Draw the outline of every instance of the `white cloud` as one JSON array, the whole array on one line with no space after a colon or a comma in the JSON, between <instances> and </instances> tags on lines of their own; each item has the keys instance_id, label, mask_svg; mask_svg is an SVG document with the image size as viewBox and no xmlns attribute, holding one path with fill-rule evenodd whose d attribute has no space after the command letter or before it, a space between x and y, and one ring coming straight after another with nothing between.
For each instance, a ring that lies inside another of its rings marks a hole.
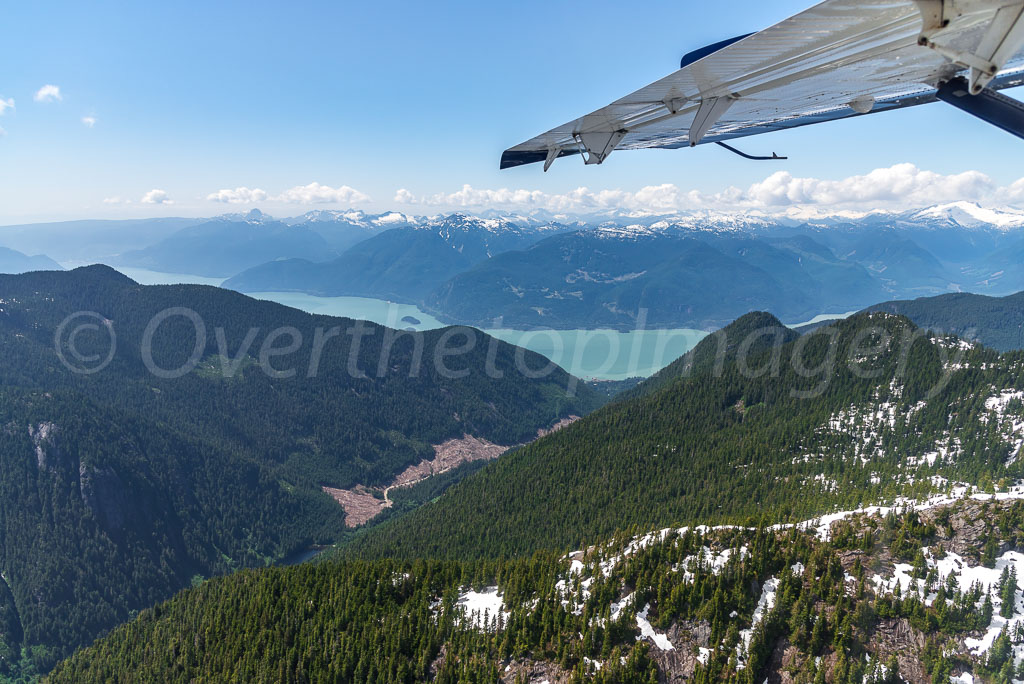
<instances>
[{"instance_id":1,"label":"white cloud","mask_svg":"<svg viewBox=\"0 0 1024 684\"><path fill-rule=\"evenodd\" d=\"M455 192L417 197L404 188L397 191L394 200L406 204L461 208L485 207L529 209L583 213L610 209L657 213L694 209L751 210L781 211L794 206L818 206L834 210L904 209L961 200L995 204L1024 200L1024 177L1004 188L978 170L946 175L920 169L910 163L904 163L837 180L795 177L788 172L779 171L745 189L730 187L712 193L682 189L673 184L647 186L635 191L616 189L593 190L584 186L562 193L520 189L477 189L467 184Z\"/></svg>"},{"instance_id":2,"label":"white cloud","mask_svg":"<svg viewBox=\"0 0 1024 684\"><path fill-rule=\"evenodd\" d=\"M173 201L165 191L160 189L152 189L144 195L140 201L144 204L173 204Z\"/></svg>"},{"instance_id":3,"label":"white cloud","mask_svg":"<svg viewBox=\"0 0 1024 684\"><path fill-rule=\"evenodd\" d=\"M415 197L408 190L402 189L396 193L395 201L407 204L421 204L431 206L468 208L489 207L503 207L541 208L557 211L590 211L615 208L635 209L644 206L652 210L675 210L684 203L684 193L673 184L643 187L636 193L617 189L593 191L586 187L580 187L566 193L552 194L538 190L516 189L477 189L467 184L454 193L440 193L419 198Z\"/></svg>"},{"instance_id":4,"label":"white cloud","mask_svg":"<svg viewBox=\"0 0 1024 684\"><path fill-rule=\"evenodd\" d=\"M1006 201L1013 202L1024 201L1024 178L1020 178L1002 191Z\"/></svg>"},{"instance_id":5,"label":"white cloud","mask_svg":"<svg viewBox=\"0 0 1024 684\"><path fill-rule=\"evenodd\" d=\"M395 203L402 204L414 204L418 203L417 198L408 190L404 188L400 188L396 193L393 200Z\"/></svg>"},{"instance_id":6,"label":"white cloud","mask_svg":"<svg viewBox=\"0 0 1024 684\"><path fill-rule=\"evenodd\" d=\"M0 96L0 115L3 115L7 109L15 109L15 102L13 98L4 99Z\"/></svg>"},{"instance_id":7,"label":"white cloud","mask_svg":"<svg viewBox=\"0 0 1024 684\"><path fill-rule=\"evenodd\" d=\"M35 94L33 99L37 102L48 102L61 101L62 97L59 86L48 84L41 87Z\"/></svg>"},{"instance_id":8,"label":"white cloud","mask_svg":"<svg viewBox=\"0 0 1024 684\"><path fill-rule=\"evenodd\" d=\"M239 187L234 189L222 189L207 195L207 200L224 203L235 204L242 204L256 202L260 202L266 200L268 195L264 190L256 188L252 189L245 187Z\"/></svg>"},{"instance_id":9,"label":"white cloud","mask_svg":"<svg viewBox=\"0 0 1024 684\"><path fill-rule=\"evenodd\" d=\"M80 120L86 127L91 128L97 123L97 119L93 116L85 116Z\"/></svg>"},{"instance_id":10,"label":"white cloud","mask_svg":"<svg viewBox=\"0 0 1024 684\"><path fill-rule=\"evenodd\" d=\"M113 205L128 204L132 203L130 199L124 199L118 196L103 199L103 203Z\"/></svg>"},{"instance_id":11,"label":"white cloud","mask_svg":"<svg viewBox=\"0 0 1024 684\"><path fill-rule=\"evenodd\" d=\"M871 205L879 203L915 205L939 203L953 198L959 200L983 200L998 188L991 178L978 171L969 171L952 175L943 175L919 169L911 163L903 163L887 168L876 169L865 175L853 176L839 180L823 180L811 178L796 178L787 172L776 172L761 182L753 184L746 192L744 199L755 206L764 207L799 205Z\"/></svg>"},{"instance_id":12,"label":"white cloud","mask_svg":"<svg viewBox=\"0 0 1024 684\"><path fill-rule=\"evenodd\" d=\"M334 203L348 205L368 202L370 198L365 194L355 189L345 185L335 188L314 182L304 186L297 186L285 191L280 195L269 199L273 201L301 204L313 204Z\"/></svg>"}]
</instances>

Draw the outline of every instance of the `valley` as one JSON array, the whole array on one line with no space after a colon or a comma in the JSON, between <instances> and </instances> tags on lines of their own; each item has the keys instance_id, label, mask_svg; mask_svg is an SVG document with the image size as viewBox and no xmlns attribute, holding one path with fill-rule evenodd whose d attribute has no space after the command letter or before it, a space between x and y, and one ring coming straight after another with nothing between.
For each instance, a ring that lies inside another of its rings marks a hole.
<instances>
[{"instance_id":1,"label":"valley","mask_svg":"<svg viewBox=\"0 0 1024 684\"><path fill-rule=\"evenodd\" d=\"M497 459L513 447L503 446L465 434L462 438L455 438L434 446L434 457L409 466L392 480L381 487L371 488L361 485L346 490L328 487L322 488L346 510L345 525L350 528L358 527L376 518L379 514L394 505L388 494L396 489L406 488L451 472L466 464ZM551 427L538 429L536 438L540 439L578 421L581 416L571 415L554 423Z\"/></svg>"},{"instance_id":2,"label":"valley","mask_svg":"<svg viewBox=\"0 0 1024 684\"><path fill-rule=\"evenodd\" d=\"M429 478L444 474L468 462L494 460L510 448L467 435L461 438L455 438L433 446L434 457L409 466L392 480L379 488L371 489L361 485L349 490L326 487L322 488L346 510L345 525L351 528L358 527L370 521L384 510L391 507L392 503L388 496L393 489L412 486Z\"/></svg>"}]
</instances>

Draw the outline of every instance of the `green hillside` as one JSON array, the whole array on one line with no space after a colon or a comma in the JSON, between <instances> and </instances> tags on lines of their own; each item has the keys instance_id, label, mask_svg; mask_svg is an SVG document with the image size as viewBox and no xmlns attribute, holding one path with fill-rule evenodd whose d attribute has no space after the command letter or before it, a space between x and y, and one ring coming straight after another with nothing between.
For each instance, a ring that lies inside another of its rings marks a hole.
<instances>
[{"instance_id":1,"label":"green hillside","mask_svg":"<svg viewBox=\"0 0 1024 684\"><path fill-rule=\"evenodd\" d=\"M464 328L403 335L389 341L387 329L367 323L357 345L352 321L312 315L217 288L194 286L141 286L104 266L67 271L0 277L0 569L0 613L16 626L0 632L0 644L23 672L44 671L58 658L197 579L245 567L267 565L311 544L337 540L343 533L344 512L320 488L381 484L434 452L432 445L468 434L506 446L526 441L561 418L590 411L601 400L585 385L569 395L570 377L561 371L531 380L518 371L517 354L532 369L546 365L542 358ZM103 361L110 346L106 321L116 333L117 348L108 366L90 375L71 372L55 353L55 335L68 364ZM194 322L181 314L165 319L145 345L147 323L172 306L191 310L206 329L205 344L198 345ZM434 362L438 354L466 344L467 334L478 343L461 355L442 356L447 369ZM147 367L191 369L190 358L196 367L181 377L157 377ZM303 341L291 354L264 355L260 349L288 349L292 333ZM338 332L315 352L316 329ZM62 327L61 322L76 312L93 312ZM91 324L71 339L68 325ZM426 361L416 367L417 347Z\"/></svg>"},{"instance_id":2,"label":"green hillside","mask_svg":"<svg viewBox=\"0 0 1024 684\"><path fill-rule=\"evenodd\" d=\"M787 681L853 684L908 681L944 684L965 671L988 683L1020 679L1014 652L1018 632L1000 626L1022 621L1016 571L1024 530L1024 503L981 496L903 514L858 515L832 525L830 539L799 529L668 530L631 539L620 537L567 558L548 552L509 562L408 561L330 562L280 569L247 571L206 583L152 609L57 667L51 682L222 681L269 682L556 682L649 683L670 681L759 683ZM975 648L969 639L990 632L988 645Z\"/></svg>"},{"instance_id":3,"label":"green hillside","mask_svg":"<svg viewBox=\"0 0 1024 684\"><path fill-rule=\"evenodd\" d=\"M768 349L777 348L796 339L799 335L779 321L775 316L765 312L752 312L707 336L688 352L668 365L640 384L621 393L615 397L617 402L655 393L682 378L703 377L722 372L727 364L735 364L739 355L758 355Z\"/></svg>"},{"instance_id":4,"label":"green hillside","mask_svg":"<svg viewBox=\"0 0 1024 684\"><path fill-rule=\"evenodd\" d=\"M933 475L975 483L1018 477L1024 465L1014 458L1024 431L1022 354L1000 354L981 348L964 349L956 339L929 338L903 317L876 314L856 316L775 349L764 349L747 360L746 371L739 360L724 363L721 371L678 379L650 395L611 404L570 427L516 451L449 490L446 495L404 519L389 522L354 539L345 550L350 556L457 557L519 556L540 549L577 548L626 528L695 523L741 522L763 516L775 521L791 520L900 493L931 491Z\"/></svg>"}]
</instances>

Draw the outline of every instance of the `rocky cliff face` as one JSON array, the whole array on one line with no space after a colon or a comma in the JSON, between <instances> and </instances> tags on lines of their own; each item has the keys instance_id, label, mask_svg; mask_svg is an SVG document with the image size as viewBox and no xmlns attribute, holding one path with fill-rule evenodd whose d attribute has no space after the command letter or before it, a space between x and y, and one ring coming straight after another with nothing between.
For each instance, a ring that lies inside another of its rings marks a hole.
<instances>
[{"instance_id":1,"label":"rocky cliff face","mask_svg":"<svg viewBox=\"0 0 1024 684\"><path fill-rule=\"evenodd\" d=\"M59 428L53 422L41 422L35 425L30 425L28 431L34 447L38 469L40 470L54 469L66 458L60 447L59 440Z\"/></svg>"},{"instance_id":2,"label":"rocky cliff face","mask_svg":"<svg viewBox=\"0 0 1024 684\"><path fill-rule=\"evenodd\" d=\"M83 502L91 509L107 532L119 532L126 524L126 514L130 504L125 484L119 475L110 467L99 469L82 463L79 467L79 486Z\"/></svg>"},{"instance_id":3,"label":"rocky cliff face","mask_svg":"<svg viewBox=\"0 0 1024 684\"><path fill-rule=\"evenodd\" d=\"M29 426L28 431L34 451L38 470L56 478L68 480L76 486L83 502L92 512L103 528L109 533L117 534L124 529L132 505L126 484L121 476L110 466L96 467L80 460L79 456L64 445L61 428L54 422L44 421Z\"/></svg>"}]
</instances>

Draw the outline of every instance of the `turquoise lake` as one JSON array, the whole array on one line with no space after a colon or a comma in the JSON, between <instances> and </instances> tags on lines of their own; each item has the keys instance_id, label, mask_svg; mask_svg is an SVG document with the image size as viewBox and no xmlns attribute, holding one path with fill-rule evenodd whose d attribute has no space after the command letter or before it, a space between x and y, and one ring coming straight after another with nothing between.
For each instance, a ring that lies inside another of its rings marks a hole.
<instances>
[{"instance_id":1,"label":"turquoise lake","mask_svg":"<svg viewBox=\"0 0 1024 684\"><path fill-rule=\"evenodd\" d=\"M626 332L610 330L530 330L495 329L485 331L498 338L541 354L576 376L586 379L617 380L639 376L650 376L689 350L708 334L704 331L691 329L645 330ZM359 297L321 297L295 292L250 293L254 298L272 301L311 313L365 320L394 328L424 330L439 328L446 325L413 305ZM162 273L136 268L121 267L117 269L141 284L200 284L220 286L224 279L181 274ZM811 322L840 318L850 314L827 314L816 317Z\"/></svg>"},{"instance_id":2,"label":"turquoise lake","mask_svg":"<svg viewBox=\"0 0 1024 684\"><path fill-rule=\"evenodd\" d=\"M707 333L703 331L687 329L621 332L610 330L539 330L487 329L488 333L504 341L540 353L572 374L585 379L617 380L639 376L646 377L656 372L697 344ZM366 320L393 328L423 330L445 327L443 322L411 305L361 297L321 297L294 292L251 293L254 298L272 301L312 313Z\"/></svg>"}]
</instances>

